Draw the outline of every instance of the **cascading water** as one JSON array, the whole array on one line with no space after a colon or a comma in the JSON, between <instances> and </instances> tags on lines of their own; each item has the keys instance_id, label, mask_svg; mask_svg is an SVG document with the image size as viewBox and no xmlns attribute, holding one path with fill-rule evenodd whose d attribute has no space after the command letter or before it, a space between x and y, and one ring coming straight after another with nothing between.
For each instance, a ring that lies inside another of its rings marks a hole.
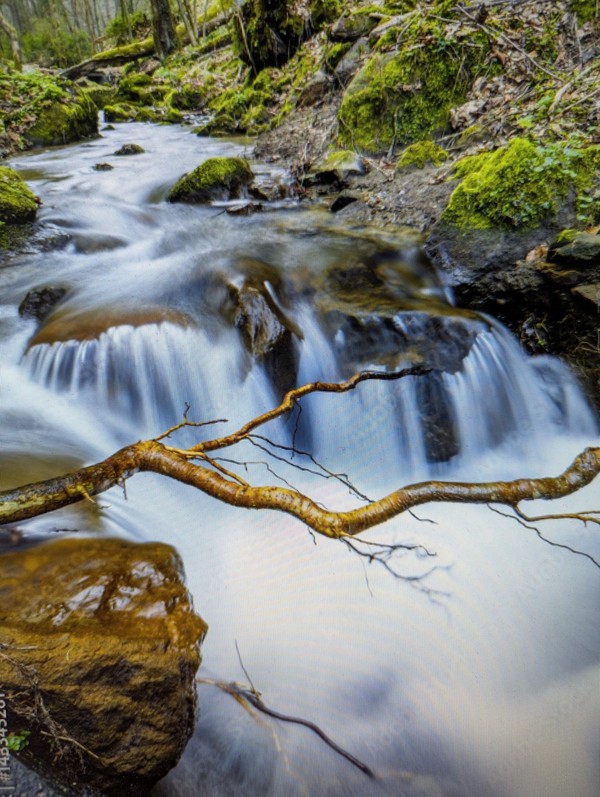
<instances>
[{"instance_id":1,"label":"cascading water","mask_svg":"<svg viewBox=\"0 0 600 797\"><path fill-rule=\"evenodd\" d=\"M26 481L27 467L36 478L106 455L127 442L161 433L188 412L191 420L229 419L208 433L221 434L275 404L282 390L267 359L249 353L234 297L245 284L266 286L264 295L293 330L284 349L296 382L341 379L357 368L398 368L418 362L433 370L427 376L363 384L352 394L307 396L301 414L277 423L270 436L277 442L310 451L332 471L343 472L372 499L418 477L492 479L556 473L597 436L597 422L565 366L551 358L527 358L509 333L492 320L450 309L434 276L413 260L414 242L400 242L338 229L320 213L286 209L246 218L230 217L222 209L167 205L163 200L170 183L205 157L238 151L240 145L199 140L182 129L124 125L87 144L14 159L41 198L45 236L3 268L0 480ZM201 675L222 680L245 680L236 651L269 707L311 720L376 771L371 780L304 728L250 716L230 697L209 685L200 686L200 716L193 740L177 768L154 790L157 797L199 795L412 795L478 797L593 797L598 788L600 634L595 617L600 581L591 560L548 545L517 523L481 507L426 506L417 516L393 520L365 535L374 542L419 541L437 558L405 557L395 567L411 579L437 567L422 581L403 582L331 541L313 539L300 524L283 515L235 510L148 473L105 495L94 531L172 542L181 552L197 608L209 624ZM334 509L360 504L345 485L271 462L276 473ZM16 309L29 290L48 285L64 288L66 295L42 325L20 318ZM564 520L543 527L548 537L599 556L593 531ZM84 509L36 519L28 526L37 533L93 522ZM246 444L233 458L255 463L248 472L254 483L272 483L264 452ZM114 171L94 173L92 166L128 140L143 144L147 154L114 160ZM592 485L560 507L597 505L598 489ZM375 287L356 292L351 286L363 278ZM195 430L186 430L182 442L195 439ZM295 462L313 465L298 453Z\"/></svg>"}]
</instances>

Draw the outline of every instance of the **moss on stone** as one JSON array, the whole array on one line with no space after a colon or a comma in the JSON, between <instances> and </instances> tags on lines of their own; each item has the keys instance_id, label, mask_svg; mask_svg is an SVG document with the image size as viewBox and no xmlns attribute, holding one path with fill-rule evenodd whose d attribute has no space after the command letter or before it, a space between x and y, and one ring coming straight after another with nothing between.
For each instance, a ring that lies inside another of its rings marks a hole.
<instances>
[{"instance_id":1,"label":"moss on stone","mask_svg":"<svg viewBox=\"0 0 600 797\"><path fill-rule=\"evenodd\" d=\"M44 146L65 144L97 135L97 108L91 97L84 92L78 91L66 96L62 101L52 102L41 109L35 124L26 131L27 138L33 145Z\"/></svg>"},{"instance_id":2,"label":"moss on stone","mask_svg":"<svg viewBox=\"0 0 600 797\"><path fill-rule=\"evenodd\" d=\"M490 152L464 158L456 164L456 176L463 179L453 192L443 216L444 220L460 228L473 229L532 227L556 216L561 202L566 200L573 191L579 207L593 185L593 175L600 162L600 147L580 149L567 143L544 146L535 143L526 138L515 138L506 146Z\"/></svg>"},{"instance_id":3,"label":"moss on stone","mask_svg":"<svg viewBox=\"0 0 600 797\"><path fill-rule=\"evenodd\" d=\"M433 141L429 139L408 146L401 155L397 164L397 169L401 170L413 167L420 169L424 168L427 163L431 163L435 166L440 166L448 157L448 152Z\"/></svg>"},{"instance_id":4,"label":"moss on stone","mask_svg":"<svg viewBox=\"0 0 600 797\"><path fill-rule=\"evenodd\" d=\"M36 197L19 175L13 170L7 167L0 166L0 222L12 224L20 224L35 220L37 209Z\"/></svg>"},{"instance_id":5,"label":"moss on stone","mask_svg":"<svg viewBox=\"0 0 600 797\"><path fill-rule=\"evenodd\" d=\"M102 110L101 109L115 101L116 90L113 86L107 85L95 84L90 82L90 84L85 86L82 90L87 94L95 105L97 109Z\"/></svg>"},{"instance_id":6,"label":"moss on stone","mask_svg":"<svg viewBox=\"0 0 600 797\"><path fill-rule=\"evenodd\" d=\"M171 202L208 202L216 200L237 198L244 186L248 184L253 178L253 173L246 160L236 157L215 157L205 161L192 172L185 175L173 186L166 199Z\"/></svg>"},{"instance_id":7,"label":"moss on stone","mask_svg":"<svg viewBox=\"0 0 600 797\"><path fill-rule=\"evenodd\" d=\"M399 145L411 143L448 125L450 109L464 101L467 89L474 78L486 69L485 58L489 48L487 36L475 32L469 39L469 47L459 40L449 40L442 22L416 13L404 35L401 50L390 53L376 53L363 66L347 88L338 114L341 144L371 153L385 152L394 140Z\"/></svg>"}]
</instances>

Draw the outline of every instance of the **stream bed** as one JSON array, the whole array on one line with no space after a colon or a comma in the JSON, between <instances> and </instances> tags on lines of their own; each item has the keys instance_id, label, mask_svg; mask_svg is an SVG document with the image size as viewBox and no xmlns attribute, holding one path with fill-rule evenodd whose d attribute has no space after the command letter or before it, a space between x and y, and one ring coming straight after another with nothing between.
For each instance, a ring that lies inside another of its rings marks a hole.
<instances>
[{"instance_id":1,"label":"stream bed","mask_svg":"<svg viewBox=\"0 0 600 797\"><path fill-rule=\"evenodd\" d=\"M485 480L557 474L586 446L599 442L597 421L566 366L552 357L527 358L511 334L492 319L455 309L439 277L423 262L415 235L344 228L327 211L282 200L251 216L231 215L224 208L170 204L164 198L176 179L210 156L245 153L244 142L200 139L184 128L130 124L116 126L91 142L29 154L10 161L42 200L36 234L25 248L2 261L0 272L0 485L6 487L59 473L106 456L129 442L158 435L187 415L192 420L228 419L207 434L224 434L278 403L283 388L315 380L338 381L359 368L387 369L422 363L433 370L430 376L364 384L349 395L307 397L301 414L274 424L269 436L277 444L309 451L332 472L346 474L362 494L376 499L403 484L428 478ZM182 485L143 473L103 496L98 511L81 505L30 521L25 527L32 538L45 538L57 528L170 543L180 551L197 610L209 625L200 674L204 679L253 683L270 709L312 721L376 773L370 779L306 728L251 714L214 685L200 685L197 729L179 765L153 791L154 797L240 796L596 797L600 783L600 572L589 559L543 541L535 532L487 507L431 505L365 533L374 543L422 543L436 559L413 553L393 560L400 579L339 543L316 537L287 515L228 508ZM247 444L230 455L253 484L290 482L330 508L350 508L363 502L345 484L270 459L264 450ZM280 360L259 357L248 346L235 296L250 285L292 330ZM600 558L599 533L568 519L541 525L545 537ZM50 286L65 294L42 324L17 312L28 292ZM600 489L597 483L552 507L553 513L599 508ZM113 155L123 144L134 142L146 151L128 158ZM262 180L285 182L285 175L252 163ZM198 439L199 430L185 429L178 441L182 446ZM113 169L99 172L94 164L108 162Z\"/></svg>"}]
</instances>

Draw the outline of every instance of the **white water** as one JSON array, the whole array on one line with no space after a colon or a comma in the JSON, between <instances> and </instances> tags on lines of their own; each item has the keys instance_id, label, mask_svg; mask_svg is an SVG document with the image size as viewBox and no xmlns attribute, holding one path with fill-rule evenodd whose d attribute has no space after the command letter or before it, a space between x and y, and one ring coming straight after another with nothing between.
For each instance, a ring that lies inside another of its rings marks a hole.
<instances>
[{"instance_id":1,"label":"white water","mask_svg":"<svg viewBox=\"0 0 600 797\"><path fill-rule=\"evenodd\" d=\"M421 584L440 592L434 599L330 541L314 539L302 525L283 515L233 510L152 475L139 475L127 485L127 499L116 489L104 497L100 525L103 532L172 542L181 552L197 608L209 625L201 675L244 682L234 643L265 702L274 709L311 720L376 771L371 781L304 728L251 717L230 697L210 686L200 686L200 720L179 767L156 789L156 795L332 795L412 795L455 797L596 797L600 783L600 635L597 619L600 573L588 559L548 545L514 521L480 507L426 506L414 517L398 519L366 534L370 540L420 542L437 553L436 569ZM17 458L77 457L90 462L129 441L156 434L179 419L188 403L191 419L230 418L229 429L272 405L277 399L262 370L251 364L238 335L218 315L223 287L216 274L238 282L250 259L269 264L287 285L356 255L357 241L330 234L319 214L283 211L240 220L206 208L171 206L161 201L171 182L208 155L234 151L234 145L198 139L182 130L129 124L91 143L14 160L44 201L40 217L58 236L70 235L63 247L17 256L0 274L3 290L0 390L2 476ZM443 374L440 382L461 450L450 462L427 462L417 379L367 383L346 396L313 396L305 401L296 439L334 470L345 471L368 496L377 497L404 482L429 476L483 480L560 472L578 450L598 439L595 420L563 364L549 358L527 359L507 331L484 321L475 324L476 339L459 372ZM64 308L96 317L116 305L124 320L92 340L58 342L25 350L35 323L19 319L15 309L29 288L58 283L69 289ZM328 340L309 301L297 301L286 309L302 329L298 381L340 378L344 334ZM277 466L277 471L331 507L357 505L345 487ZM545 536L600 557L598 533L569 520L543 524ZM191 325L126 323L129 312L159 307L186 313ZM82 515L66 511L28 524L38 533L65 526L82 528ZM557 506L562 511L598 507L598 486L594 484ZM408 555L395 564L408 577L429 571L432 560ZM143 144L147 154L125 159L109 157L126 140ZM249 471L254 483L268 483L273 477L260 463ZM280 423L273 436L289 444L294 423ZM403 329L419 327L419 316L400 316L394 322ZM234 457L264 461L265 453L248 447ZM102 159L115 163L114 172L93 172L92 165ZM423 279L422 296L438 289Z\"/></svg>"}]
</instances>

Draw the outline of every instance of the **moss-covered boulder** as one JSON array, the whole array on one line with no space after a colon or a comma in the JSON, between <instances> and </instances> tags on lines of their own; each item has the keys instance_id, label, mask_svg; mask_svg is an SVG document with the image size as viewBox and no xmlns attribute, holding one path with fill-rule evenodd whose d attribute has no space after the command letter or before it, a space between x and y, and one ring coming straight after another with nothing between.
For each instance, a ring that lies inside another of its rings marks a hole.
<instances>
[{"instance_id":1,"label":"moss-covered boulder","mask_svg":"<svg viewBox=\"0 0 600 797\"><path fill-rule=\"evenodd\" d=\"M208 628L194 611L184 583L181 559L171 546L155 543L141 545L114 539L67 539L0 556L0 623L2 627L2 655L0 659L0 682L9 713L9 728L27 742L18 754L27 765L39 770L50 780L63 784L70 795L86 793L144 795L175 765L193 731L196 709L195 674L200 662L199 646Z\"/></svg>"},{"instance_id":2,"label":"moss-covered boulder","mask_svg":"<svg viewBox=\"0 0 600 797\"><path fill-rule=\"evenodd\" d=\"M26 137L33 146L45 146L65 144L94 136L98 134L97 108L94 102L86 92L74 90L70 93L66 92L62 98L48 104L41 108L36 122L26 132Z\"/></svg>"},{"instance_id":3,"label":"moss-covered boulder","mask_svg":"<svg viewBox=\"0 0 600 797\"><path fill-rule=\"evenodd\" d=\"M556 217L562 204L572 196L582 221L594 221L600 216L600 198L591 192L594 185L594 176L600 165L600 147L594 146L581 149L567 141L543 146L526 138L515 138L509 144L494 151L464 158L456 164L455 175L463 179L452 194L448 205L442 216L443 221L467 230L498 227L511 228L530 228Z\"/></svg>"},{"instance_id":4,"label":"moss-covered boulder","mask_svg":"<svg viewBox=\"0 0 600 797\"><path fill-rule=\"evenodd\" d=\"M35 220L37 205L36 197L17 173L10 168L0 166L0 223L20 224Z\"/></svg>"},{"instance_id":5,"label":"moss-covered boulder","mask_svg":"<svg viewBox=\"0 0 600 797\"><path fill-rule=\"evenodd\" d=\"M252 181L254 175L246 160L238 157L215 157L207 160L190 173L183 176L170 190L167 199L171 202L179 202L202 203L214 201L235 199L240 197L244 188Z\"/></svg>"},{"instance_id":6,"label":"moss-covered boulder","mask_svg":"<svg viewBox=\"0 0 600 797\"><path fill-rule=\"evenodd\" d=\"M393 142L399 145L411 143L446 127L453 107L463 102L468 88L474 78L485 69L485 59L490 44L483 34L475 33L469 38L469 47L460 41L448 39L449 34L443 24L432 17L416 15L403 34L401 47L390 52L376 52L367 60L346 89L338 116L340 127L340 141L344 145L370 153L381 153L387 151Z\"/></svg>"}]
</instances>

